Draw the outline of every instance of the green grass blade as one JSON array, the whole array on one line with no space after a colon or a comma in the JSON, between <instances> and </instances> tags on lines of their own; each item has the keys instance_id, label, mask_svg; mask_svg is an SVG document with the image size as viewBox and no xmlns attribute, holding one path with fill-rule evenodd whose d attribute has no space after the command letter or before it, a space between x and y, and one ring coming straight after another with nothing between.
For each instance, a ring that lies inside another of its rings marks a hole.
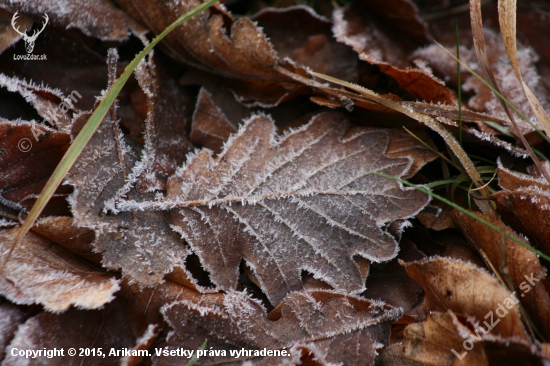
<instances>
[{"instance_id":1,"label":"green grass blade","mask_svg":"<svg viewBox=\"0 0 550 366\"><path fill-rule=\"evenodd\" d=\"M495 161L492 161L484 157L474 154L469 154L469 155L472 159L476 159L483 162L490 164L494 167L496 165Z\"/></svg>"},{"instance_id":2,"label":"green grass blade","mask_svg":"<svg viewBox=\"0 0 550 366\"><path fill-rule=\"evenodd\" d=\"M472 209L471 195L469 193L467 197L468 204L468 208L471 209ZM473 187L473 184L470 184L470 186L468 190L468 192L471 192Z\"/></svg>"},{"instance_id":3,"label":"green grass blade","mask_svg":"<svg viewBox=\"0 0 550 366\"><path fill-rule=\"evenodd\" d=\"M443 197L436 194L421 186L416 185L409 182L393 176L383 173L379 172L371 171L371 173L389 179L400 182L404 185L411 187L445 203L467 215L476 220L482 223L489 228L499 233L501 232L501 229L482 218ZM544 253L534 248L527 243L505 232L504 231L504 235L509 239L523 246L534 253L541 257L550 262L550 257Z\"/></svg>"},{"instance_id":4,"label":"green grass blade","mask_svg":"<svg viewBox=\"0 0 550 366\"><path fill-rule=\"evenodd\" d=\"M15 238L14 242L11 247L0 269L2 272L14 249L33 225L68 172L75 162L113 104L116 98L136 67L155 46L168 34L178 26L187 20L195 16L215 4L219 0L208 0L180 17L169 26L160 34L137 55L125 69L123 73L113 84L90 118L75 139L63 157L45 186Z\"/></svg>"},{"instance_id":5,"label":"green grass blade","mask_svg":"<svg viewBox=\"0 0 550 366\"><path fill-rule=\"evenodd\" d=\"M192 366L195 362L197 360L197 356L195 352L192 357L187 364L187 366ZM201 351L205 349L207 344L207 340L205 338L205 340L199 349Z\"/></svg>"},{"instance_id":6,"label":"green grass blade","mask_svg":"<svg viewBox=\"0 0 550 366\"><path fill-rule=\"evenodd\" d=\"M491 121L483 121L481 122L500 132L510 137L515 137L510 131L508 127L503 126L498 123Z\"/></svg>"}]
</instances>

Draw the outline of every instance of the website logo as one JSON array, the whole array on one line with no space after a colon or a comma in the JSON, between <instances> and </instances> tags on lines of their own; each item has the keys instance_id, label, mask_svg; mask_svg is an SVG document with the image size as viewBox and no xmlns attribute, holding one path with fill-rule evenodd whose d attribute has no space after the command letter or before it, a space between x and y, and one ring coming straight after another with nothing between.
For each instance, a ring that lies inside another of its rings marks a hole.
<instances>
[{"instance_id":1,"label":"website logo","mask_svg":"<svg viewBox=\"0 0 550 366\"><path fill-rule=\"evenodd\" d=\"M14 59L35 60L39 59L44 60L46 59L46 55L34 57L36 55L31 55L34 49L36 38L42 33L46 26L49 20L48 15L44 12L44 17L45 21L43 22L42 29L38 30L34 30L33 34L30 37L27 33L27 30L21 32L16 24L16 21L19 16L17 10L12 18L11 23L12 27L17 33L21 35L25 43L25 48L28 55L14 55Z\"/></svg>"}]
</instances>

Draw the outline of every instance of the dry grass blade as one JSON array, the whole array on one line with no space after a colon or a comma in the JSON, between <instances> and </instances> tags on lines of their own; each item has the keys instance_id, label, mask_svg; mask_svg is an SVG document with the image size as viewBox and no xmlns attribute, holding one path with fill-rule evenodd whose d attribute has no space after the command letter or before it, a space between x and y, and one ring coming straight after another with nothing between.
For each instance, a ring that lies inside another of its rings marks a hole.
<instances>
[{"instance_id":1,"label":"dry grass blade","mask_svg":"<svg viewBox=\"0 0 550 366\"><path fill-rule=\"evenodd\" d=\"M517 55L516 36L516 0L499 0L498 5L499 20L501 32L506 50L517 77L521 84L532 109L542 127L548 136L550 137L550 119L537 98L531 90L523 80L520 69Z\"/></svg>"},{"instance_id":2,"label":"dry grass blade","mask_svg":"<svg viewBox=\"0 0 550 366\"><path fill-rule=\"evenodd\" d=\"M471 0L470 13L472 32L475 50L481 69L485 77L487 83L500 94L502 94L497 84L487 56L483 31L481 8L481 0ZM499 14L504 43L514 69L525 91L531 105L533 106L532 97L536 100L537 105L543 113L546 119L548 118L542 107L532 92L523 81L520 74L516 50L515 33L515 1L511 0L513 3L513 11L503 11L502 8L504 1L499 1ZM544 170L534 152L519 129L511 112L507 105L501 98L497 98L506 112L518 135L523 145L528 152L531 158L546 179L550 181L550 175ZM533 107L535 114L544 127L544 117L542 120L537 111L538 109ZM508 13L510 16L503 21L503 13ZM549 130L545 128L547 135Z\"/></svg>"},{"instance_id":3,"label":"dry grass blade","mask_svg":"<svg viewBox=\"0 0 550 366\"><path fill-rule=\"evenodd\" d=\"M456 61L460 63L464 67L473 75L477 78L488 87L497 95L499 100L502 102L504 110L506 111L511 121L517 130L519 131L518 127L509 110L507 106L512 104L508 101L507 101L500 91L499 92L498 86L493 87L493 84L484 79L470 68L463 62L456 58L456 56L451 53L440 44L435 42L437 44L451 57ZM518 132L518 135L523 145L531 158L538 169L548 182L550 182L550 175L546 169L542 165L538 159L535 153L522 134ZM517 112L518 112L515 107L511 107ZM544 134L542 134L545 138Z\"/></svg>"}]
</instances>

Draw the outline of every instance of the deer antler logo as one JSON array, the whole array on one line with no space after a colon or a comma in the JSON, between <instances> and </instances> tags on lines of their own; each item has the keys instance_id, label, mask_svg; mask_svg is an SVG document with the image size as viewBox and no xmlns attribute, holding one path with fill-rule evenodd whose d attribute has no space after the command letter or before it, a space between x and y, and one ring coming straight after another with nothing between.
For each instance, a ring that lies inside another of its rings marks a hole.
<instances>
[{"instance_id":1,"label":"deer antler logo","mask_svg":"<svg viewBox=\"0 0 550 366\"><path fill-rule=\"evenodd\" d=\"M19 30L15 23L18 16L18 11L16 11L12 18L11 24L14 30L21 35L25 43L26 52L31 54L34 48L35 42L38 36L45 28L47 24L49 19L46 13L44 13L45 22L44 22L41 31L34 30L33 35L31 36L27 35L26 30L23 32L19 31Z\"/></svg>"}]
</instances>

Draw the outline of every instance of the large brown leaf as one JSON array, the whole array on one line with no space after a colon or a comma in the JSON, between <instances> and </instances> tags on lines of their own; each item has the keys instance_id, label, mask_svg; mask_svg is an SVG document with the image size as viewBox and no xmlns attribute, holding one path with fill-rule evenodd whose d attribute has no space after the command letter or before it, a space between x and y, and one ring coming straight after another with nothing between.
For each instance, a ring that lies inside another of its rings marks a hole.
<instances>
[{"instance_id":1,"label":"large brown leaf","mask_svg":"<svg viewBox=\"0 0 550 366\"><path fill-rule=\"evenodd\" d=\"M357 292L364 289L364 277L352 257L359 256L378 262L392 259L397 254L397 242L385 229L392 221L409 218L425 206L430 198L417 191L403 188L393 181L374 175L371 171L382 171L395 176L411 174L412 157L388 158L385 154L390 144L391 130L359 128L348 131L346 117L336 113L324 113L316 116L306 125L280 138L276 137L274 124L268 117L261 115L253 117L226 143L224 151L214 160L208 150L198 153L167 183L167 199L159 202L142 203L122 200L117 207L122 210L172 208L172 226L183 235L210 274L211 280L222 289L230 290L237 285L239 263L244 259L253 271L271 302L277 305L286 294L301 289L300 270L306 270L338 289Z\"/></svg>"},{"instance_id":2,"label":"large brown leaf","mask_svg":"<svg viewBox=\"0 0 550 366\"><path fill-rule=\"evenodd\" d=\"M278 365L284 360L293 366L299 364L303 349L309 349L321 365L338 363L368 365L373 363L377 348L389 342L389 321L400 317L400 311L385 304L329 291L305 291L289 294L279 306L268 315L260 303L241 293L203 295L198 301L182 300L165 306L162 310L165 319L174 330L168 335L167 342L169 349L183 348L189 350L197 350L206 338L210 349L225 350L226 356L203 357L197 360L197 365L210 364L218 362L235 365L247 360L252 361L254 365ZM290 352L290 357L261 357L250 355L229 353L243 349L255 351L264 349ZM180 365L182 361L174 357L154 357L154 365Z\"/></svg>"},{"instance_id":3,"label":"large brown leaf","mask_svg":"<svg viewBox=\"0 0 550 366\"><path fill-rule=\"evenodd\" d=\"M369 300L332 291L314 290L292 293L285 298L282 304L267 314L261 303L245 293L235 292L202 294L189 288L166 281L153 288L140 288L123 281L119 300L124 302L128 320L134 325L142 324L133 331L142 334L147 324L153 323L173 328L165 342L160 341L155 348L167 346L169 350L179 348L196 351L207 338L209 350L225 351L228 356L231 350L260 350L264 348L281 350L284 346L293 356L280 358L255 358L250 360L262 364L279 364L282 360L289 364L323 365L329 362L342 362L356 364L372 364L375 351L389 340L389 321L400 316L401 311L378 301ZM198 364L217 362L242 364L247 358L241 353L242 358L229 357L206 357L199 359ZM181 359L156 356L153 364L162 365L181 364ZM162 315L158 312L162 308Z\"/></svg>"}]
</instances>

